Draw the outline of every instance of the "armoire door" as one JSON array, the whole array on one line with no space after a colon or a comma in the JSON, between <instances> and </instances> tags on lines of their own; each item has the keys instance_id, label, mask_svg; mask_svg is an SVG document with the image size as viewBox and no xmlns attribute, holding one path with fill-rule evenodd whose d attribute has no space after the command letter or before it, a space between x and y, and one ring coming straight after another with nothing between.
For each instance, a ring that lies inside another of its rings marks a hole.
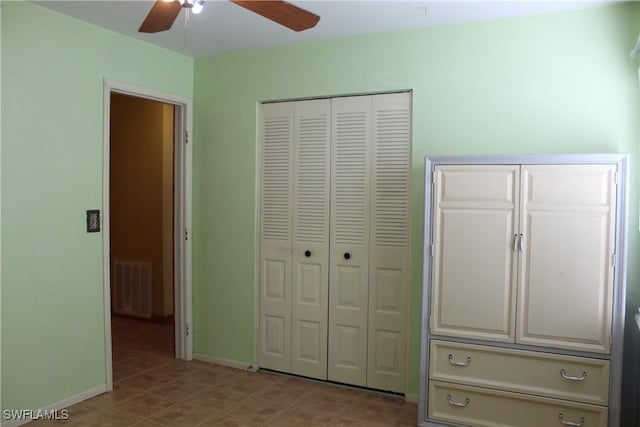
<instances>
[{"instance_id":1,"label":"armoire door","mask_svg":"<svg viewBox=\"0 0 640 427\"><path fill-rule=\"evenodd\" d=\"M441 165L434 170L434 205L432 240L433 248L431 334L506 342L514 342L515 336L518 243L516 226L519 194L519 166L509 165Z\"/></svg>"},{"instance_id":2,"label":"armoire door","mask_svg":"<svg viewBox=\"0 0 640 427\"><path fill-rule=\"evenodd\" d=\"M614 263L616 203L616 167L612 165L531 165L522 167L522 185L521 232L523 237L518 304L517 343L602 353L609 353L610 347Z\"/></svg>"},{"instance_id":3,"label":"armoire door","mask_svg":"<svg viewBox=\"0 0 640 427\"><path fill-rule=\"evenodd\" d=\"M366 387L367 365L367 338L369 277L369 233L370 177L371 97L360 97L338 98L332 100L332 145L331 160L332 174L331 187L330 282L328 372L329 380Z\"/></svg>"},{"instance_id":4,"label":"armoire door","mask_svg":"<svg viewBox=\"0 0 640 427\"><path fill-rule=\"evenodd\" d=\"M290 373L291 367L292 255L291 251L292 229L291 199L292 195L293 125L293 103L274 104L263 104L261 114L262 162L261 176L259 282L259 353L261 367Z\"/></svg>"},{"instance_id":5,"label":"armoire door","mask_svg":"<svg viewBox=\"0 0 640 427\"><path fill-rule=\"evenodd\" d=\"M327 379L328 301L329 249L330 133L331 111L330 100L295 101L293 181L293 266L292 289L292 360L291 373L319 379Z\"/></svg>"}]
</instances>

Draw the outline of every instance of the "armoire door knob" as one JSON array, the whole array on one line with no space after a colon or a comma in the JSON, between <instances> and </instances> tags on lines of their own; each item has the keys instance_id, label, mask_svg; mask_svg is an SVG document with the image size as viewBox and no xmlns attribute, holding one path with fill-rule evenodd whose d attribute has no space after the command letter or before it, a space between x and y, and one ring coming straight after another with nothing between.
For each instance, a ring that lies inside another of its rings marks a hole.
<instances>
[{"instance_id":1,"label":"armoire door knob","mask_svg":"<svg viewBox=\"0 0 640 427\"><path fill-rule=\"evenodd\" d=\"M346 260L350 259L351 256L349 252L345 252L344 255L344 259Z\"/></svg>"},{"instance_id":2,"label":"armoire door knob","mask_svg":"<svg viewBox=\"0 0 640 427\"><path fill-rule=\"evenodd\" d=\"M311 256L311 252L310 250L306 250L304 253L305 257L309 257Z\"/></svg>"}]
</instances>

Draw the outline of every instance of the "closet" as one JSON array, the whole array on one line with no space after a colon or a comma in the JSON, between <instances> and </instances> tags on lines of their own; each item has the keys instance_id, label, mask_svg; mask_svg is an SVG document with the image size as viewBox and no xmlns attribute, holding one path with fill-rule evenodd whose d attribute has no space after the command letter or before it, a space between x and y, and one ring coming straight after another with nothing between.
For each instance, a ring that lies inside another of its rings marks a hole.
<instances>
[{"instance_id":1,"label":"closet","mask_svg":"<svg viewBox=\"0 0 640 427\"><path fill-rule=\"evenodd\" d=\"M624 209L624 177L626 157L619 155L577 155L573 156L531 156L490 159L428 159L427 164L425 239L425 282L420 407L420 421L423 426L455 425L484 426L618 426L624 308L624 226L619 209Z\"/></svg>"},{"instance_id":2,"label":"closet","mask_svg":"<svg viewBox=\"0 0 640 427\"><path fill-rule=\"evenodd\" d=\"M259 367L315 378L397 392L405 392L407 309L409 262L409 216L410 136L411 124L410 93L400 93L269 103L262 104L260 109L261 171L260 175L259 310Z\"/></svg>"}]
</instances>

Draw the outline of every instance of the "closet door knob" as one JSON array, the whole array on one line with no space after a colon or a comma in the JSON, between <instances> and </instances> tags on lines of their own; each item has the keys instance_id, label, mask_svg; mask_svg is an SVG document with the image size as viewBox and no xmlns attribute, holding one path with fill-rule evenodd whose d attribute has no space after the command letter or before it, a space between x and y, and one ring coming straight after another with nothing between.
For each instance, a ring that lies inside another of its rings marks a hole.
<instances>
[{"instance_id":1,"label":"closet door knob","mask_svg":"<svg viewBox=\"0 0 640 427\"><path fill-rule=\"evenodd\" d=\"M310 250L306 250L304 253L305 257L309 257L311 256L311 252Z\"/></svg>"},{"instance_id":2,"label":"closet door knob","mask_svg":"<svg viewBox=\"0 0 640 427\"><path fill-rule=\"evenodd\" d=\"M343 258L344 256L345 261L346 260L350 259L351 256L349 252L345 252Z\"/></svg>"}]
</instances>

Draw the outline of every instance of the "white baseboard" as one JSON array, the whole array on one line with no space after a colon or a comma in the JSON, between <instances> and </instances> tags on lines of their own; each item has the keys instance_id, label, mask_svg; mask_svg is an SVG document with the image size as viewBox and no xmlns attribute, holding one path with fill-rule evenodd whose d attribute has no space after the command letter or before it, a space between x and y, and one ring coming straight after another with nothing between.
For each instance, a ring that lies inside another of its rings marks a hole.
<instances>
[{"instance_id":1,"label":"white baseboard","mask_svg":"<svg viewBox=\"0 0 640 427\"><path fill-rule=\"evenodd\" d=\"M194 353L193 355L193 359L200 361L211 363L243 370L255 372L259 369L256 363L250 363L244 362L228 359L221 358L204 354Z\"/></svg>"},{"instance_id":2,"label":"white baseboard","mask_svg":"<svg viewBox=\"0 0 640 427\"><path fill-rule=\"evenodd\" d=\"M107 387L105 383L96 387L58 401L34 410L32 411L36 413L39 411L51 411L60 410L96 396L107 391ZM26 424L33 421L29 419L19 420L4 420L4 418L0 424L1 427L15 427Z\"/></svg>"},{"instance_id":3,"label":"white baseboard","mask_svg":"<svg viewBox=\"0 0 640 427\"><path fill-rule=\"evenodd\" d=\"M413 403L417 403L418 401L418 395L416 394L407 394L409 393L405 394L405 401L408 402Z\"/></svg>"}]
</instances>

